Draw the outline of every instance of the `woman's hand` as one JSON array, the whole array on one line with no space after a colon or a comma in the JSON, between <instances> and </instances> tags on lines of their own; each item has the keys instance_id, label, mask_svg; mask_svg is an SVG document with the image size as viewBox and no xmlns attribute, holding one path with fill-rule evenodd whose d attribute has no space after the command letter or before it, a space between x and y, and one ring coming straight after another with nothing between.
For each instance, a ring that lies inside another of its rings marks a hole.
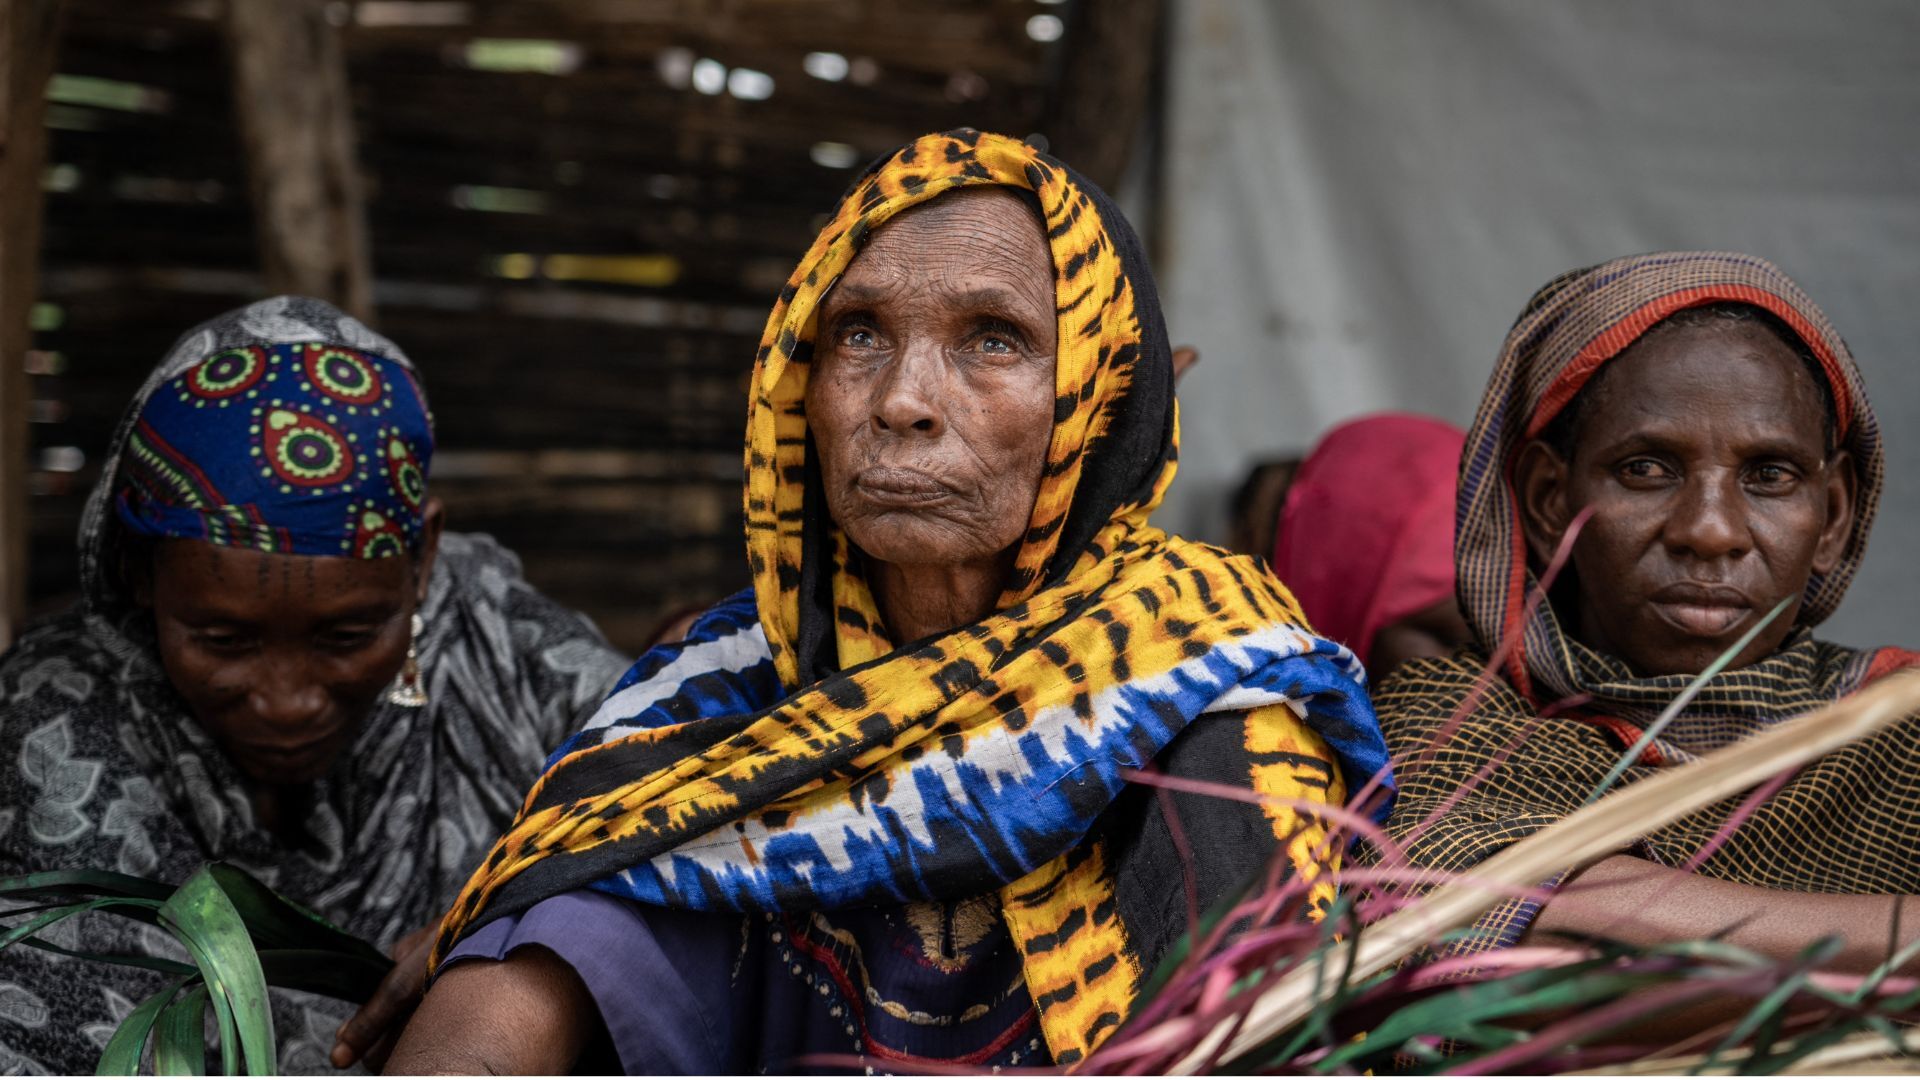
<instances>
[{"instance_id":1,"label":"woman's hand","mask_svg":"<svg viewBox=\"0 0 1920 1080\"><path fill-rule=\"evenodd\" d=\"M369 1070L377 1072L383 1067L407 1021L424 996L429 954L439 924L434 922L400 939L389 952L396 964L369 999L338 1029L337 1042L330 1055L334 1067L344 1069L364 1059Z\"/></svg>"}]
</instances>

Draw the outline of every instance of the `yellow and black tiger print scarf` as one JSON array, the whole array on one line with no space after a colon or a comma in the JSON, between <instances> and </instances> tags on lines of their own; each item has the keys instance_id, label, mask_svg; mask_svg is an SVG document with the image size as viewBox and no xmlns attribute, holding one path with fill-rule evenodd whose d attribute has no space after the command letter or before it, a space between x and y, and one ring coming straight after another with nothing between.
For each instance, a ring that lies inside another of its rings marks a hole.
<instances>
[{"instance_id":1,"label":"yellow and black tiger print scarf","mask_svg":"<svg viewBox=\"0 0 1920 1080\"><path fill-rule=\"evenodd\" d=\"M804 910L997 894L1054 1060L1077 1062L1120 1024L1151 967L1186 927L1185 873L1204 901L1221 896L1260 866L1277 841L1325 904L1333 891L1322 821L1283 800L1264 806L1176 796L1179 831L1123 772L1152 765L1304 803L1336 803L1385 766L1385 750L1350 653L1313 635L1289 593L1257 561L1164 535L1146 522L1175 473L1177 429L1169 348L1139 243L1106 196L1056 161L1014 139L962 130L920 139L867 168L793 274L768 320L751 382L746 455L746 537L754 587L704 616L686 641L643 656L588 727L562 750L444 923L435 959L482 922L584 886L650 903L719 910ZM970 184L1030 190L1043 212L1056 275L1058 338L1054 424L1042 484L998 610L985 620L897 649L819 492L804 406L819 304L876 229L912 206Z\"/></svg>"}]
</instances>

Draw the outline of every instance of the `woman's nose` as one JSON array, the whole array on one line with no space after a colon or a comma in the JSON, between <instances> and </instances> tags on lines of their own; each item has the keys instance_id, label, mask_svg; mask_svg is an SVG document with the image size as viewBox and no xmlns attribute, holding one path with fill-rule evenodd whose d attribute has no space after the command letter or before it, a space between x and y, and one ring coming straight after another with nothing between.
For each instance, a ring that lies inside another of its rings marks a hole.
<instances>
[{"instance_id":1,"label":"woman's nose","mask_svg":"<svg viewBox=\"0 0 1920 1080\"><path fill-rule=\"evenodd\" d=\"M264 725L283 731L296 731L315 723L327 709L328 695L318 680L312 678L305 664L293 659L285 659L263 665L257 682L249 692L249 708Z\"/></svg>"},{"instance_id":2,"label":"woman's nose","mask_svg":"<svg viewBox=\"0 0 1920 1080\"><path fill-rule=\"evenodd\" d=\"M911 434L938 438L944 431L945 419L942 404L942 376L944 361L936 345L924 341L909 343L887 370L874 403L871 420L878 430L905 436Z\"/></svg>"},{"instance_id":3,"label":"woman's nose","mask_svg":"<svg viewBox=\"0 0 1920 1080\"><path fill-rule=\"evenodd\" d=\"M1710 475L1690 477L1667 520L1665 538L1670 548L1702 560L1715 560L1743 555L1751 548L1751 534L1744 514L1745 504L1740 494L1737 476Z\"/></svg>"}]
</instances>

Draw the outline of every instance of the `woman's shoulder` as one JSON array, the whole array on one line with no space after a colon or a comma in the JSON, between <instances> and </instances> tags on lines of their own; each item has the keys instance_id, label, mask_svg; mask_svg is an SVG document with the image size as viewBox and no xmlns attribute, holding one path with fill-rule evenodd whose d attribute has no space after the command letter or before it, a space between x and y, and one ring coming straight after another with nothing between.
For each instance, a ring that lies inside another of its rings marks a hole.
<instances>
[{"instance_id":1,"label":"woman's shoulder","mask_svg":"<svg viewBox=\"0 0 1920 1080\"><path fill-rule=\"evenodd\" d=\"M540 703L540 740L547 747L563 737L583 712L599 701L628 665L628 658L610 645L589 617L544 595L523 578L520 558L489 535L443 533L427 602L420 614L427 628L421 666L464 662L473 673L489 672L524 683L531 699ZM511 656L512 668L502 669L495 658Z\"/></svg>"},{"instance_id":2,"label":"woman's shoulder","mask_svg":"<svg viewBox=\"0 0 1920 1080\"><path fill-rule=\"evenodd\" d=\"M1471 646L1444 657L1417 657L1404 662L1374 688L1373 694L1376 705L1389 700L1411 704L1431 702L1457 705L1485 679L1485 692L1490 700L1510 698L1517 705L1524 701L1499 671L1489 672L1489 658Z\"/></svg>"},{"instance_id":3,"label":"woman's shoulder","mask_svg":"<svg viewBox=\"0 0 1920 1080\"><path fill-rule=\"evenodd\" d=\"M464 582L472 580L480 573L489 573L499 579L498 585L509 586L516 584L525 587L522 564L517 554L489 534L446 531L441 534L436 557L435 577L439 577L443 569L453 579Z\"/></svg>"},{"instance_id":4,"label":"woman's shoulder","mask_svg":"<svg viewBox=\"0 0 1920 1080\"><path fill-rule=\"evenodd\" d=\"M100 641L79 607L31 625L4 653L0 653L0 740L5 740L30 714L71 712L112 693L122 679L116 672L115 652Z\"/></svg>"},{"instance_id":5,"label":"woman's shoulder","mask_svg":"<svg viewBox=\"0 0 1920 1080\"><path fill-rule=\"evenodd\" d=\"M1488 657L1469 647L1446 657L1425 657L1408 660L1378 684L1373 693L1376 714L1391 747L1410 737L1424 735L1450 720L1458 710L1477 694L1473 717L1533 714L1532 708L1499 671L1489 671Z\"/></svg>"},{"instance_id":6,"label":"woman's shoulder","mask_svg":"<svg viewBox=\"0 0 1920 1080\"><path fill-rule=\"evenodd\" d=\"M488 534L447 532L442 535L423 618L429 621L455 613L489 623L509 619L516 627L515 640L546 647L558 640L577 639L614 658L620 667L625 665L625 658L617 656L589 617L550 598L525 579L520 557Z\"/></svg>"}]
</instances>

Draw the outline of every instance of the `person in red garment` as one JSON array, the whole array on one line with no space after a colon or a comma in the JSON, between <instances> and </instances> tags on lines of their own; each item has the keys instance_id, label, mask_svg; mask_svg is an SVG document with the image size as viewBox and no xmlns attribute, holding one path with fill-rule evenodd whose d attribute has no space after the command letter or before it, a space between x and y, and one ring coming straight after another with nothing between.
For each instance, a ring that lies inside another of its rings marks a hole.
<instances>
[{"instance_id":1,"label":"person in red garment","mask_svg":"<svg viewBox=\"0 0 1920 1080\"><path fill-rule=\"evenodd\" d=\"M1465 434L1445 421L1413 414L1385 413L1350 420L1329 431L1301 463L1287 490L1271 558L1275 574L1289 585L1319 632L1348 646L1365 666L1374 685L1412 657L1445 657L1472 638L1454 595L1453 524L1457 469Z\"/></svg>"}]
</instances>

